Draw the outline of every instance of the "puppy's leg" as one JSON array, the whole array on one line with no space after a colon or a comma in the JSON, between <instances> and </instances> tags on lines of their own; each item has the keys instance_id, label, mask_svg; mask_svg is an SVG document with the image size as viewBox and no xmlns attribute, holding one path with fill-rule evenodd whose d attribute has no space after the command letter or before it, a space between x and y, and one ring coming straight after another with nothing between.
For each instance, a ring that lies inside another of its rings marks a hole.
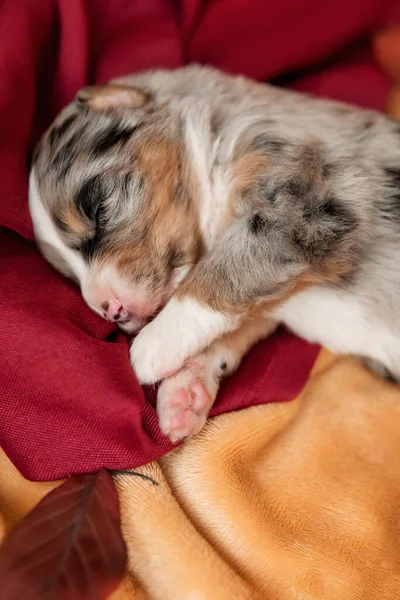
<instances>
[{"instance_id":1,"label":"puppy's leg","mask_svg":"<svg viewBox=\"0 0 400 600\"><path fill-rule=\"evenodd\" d=\"M225 335L216 341L204 352L190 359L182 369L162 382L158 391L157 410L161 430L174 442L181 440L197 433L203 426L216 397L221 379L235 371L244 356L252 346L260 340L269 336L275 331L277 323L261 318L246 321L237 331Z\"/></svg>"},{"instance_id":2,"label":"puppy's leg","mask_svg":"<svg viewBox=\"0 0 400 600\"><path fill-rule=\"evenodd\" d=\"M285 243L282 242L280 252L269 252L269 243L268 236L260 236L252 232L251 218L240 220L233 225L215 249L201 260L186 278L177 292L155 319L142 330L133 342L131 349L131 361L138 378L142 383L153 383L169 376L182 367L188 358L197 354L210 345L213 341L226 333L236 330L247 317L249 307L255 303L259 302L266 296L270 299L280 297L297 267L296 263L288 261L285 252Z\"/></svg>"}]
</instances>

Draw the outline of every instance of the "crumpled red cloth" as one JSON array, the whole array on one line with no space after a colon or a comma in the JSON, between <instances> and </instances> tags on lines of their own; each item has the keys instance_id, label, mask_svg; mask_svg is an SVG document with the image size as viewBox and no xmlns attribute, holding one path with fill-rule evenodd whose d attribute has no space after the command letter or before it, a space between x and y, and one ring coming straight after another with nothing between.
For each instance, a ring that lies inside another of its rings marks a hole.
<instances>
[{"instance_id":1,"label":"crumpled red cloth","mask_svg":"<svg viewBox=\"0 0 400 600\"><path fill-rule=\"evenodd\" d=\"M180 66L189 62L207 63L233 73L242 73L262 81L272 79L305 90L382 110L388 84L365 50L370 34L398 11L399 2L376 0L250 0L134 0L0 0L0 432L0 444L23 475L32 480L51 480L77 473L97 471L101 467L116 469L134 468L167 452L173 446L159 433L154 407L155 389L141 390L129 365L127 340L85 306L77 288L48 266L35 249L27 206L27 177L30 153L39 135L63 105L70 101L79 87L145 68ZM300 393L319 349L283 332L258 345L248 356L235 376L225 383L212 414L266 402L290 400Z\"/></svg>"}]
</instances>

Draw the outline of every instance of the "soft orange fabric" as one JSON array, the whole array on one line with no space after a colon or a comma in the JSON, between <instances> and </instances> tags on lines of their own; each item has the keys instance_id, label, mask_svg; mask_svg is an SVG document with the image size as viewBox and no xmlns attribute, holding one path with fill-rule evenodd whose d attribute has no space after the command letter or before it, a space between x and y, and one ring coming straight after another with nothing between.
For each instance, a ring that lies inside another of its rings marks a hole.
<instances>
[{"instance_id":1,"label":"soft orange fabric","mask_svg":"<svg viewBox=\"0 0 400 600\"><path fill-rule=\"evenodd\" d=\"M381 67L381 68L385 70L392 80L398 82L400 81L400 23L395 23L395 24L376 33L372 42L372 46L375 59Z\"/></svg>"},{"instance_id":2,"label":"soft orange fabric","mask_svg":"<svg viewBox=\"0 0 400 600\"><path fill-rule=\"evenodd\" d=\"M372 42L372 46L375 59L393 81L394 85L388 94L387 107L387 112L395 119L400 120L400 24L395 24L377 33L374 37Z\"/></svg>"},{"instance_id":3,"label":"soft orange fabric","mask_svg":"<svg viewBox=\"0 0 400 600\"><path fill-rule=\"evenodd\" d=\"M158 488L138 477L126 476L117 478L122 508L123 532L128 545L130 575L111 600L239 599L308 600L398 600L400 596L400 471L398 464L400 453L400 390L369 373L355 360L347 358L336 359L323 350L302 395L295 402L255 407L212 419L197 437L158 462L146 466L141 471L159 482ZM0 508L9 529L53 484L29 483L19 475L5 456L0 454Z\"/></svg>"}]
</instances>

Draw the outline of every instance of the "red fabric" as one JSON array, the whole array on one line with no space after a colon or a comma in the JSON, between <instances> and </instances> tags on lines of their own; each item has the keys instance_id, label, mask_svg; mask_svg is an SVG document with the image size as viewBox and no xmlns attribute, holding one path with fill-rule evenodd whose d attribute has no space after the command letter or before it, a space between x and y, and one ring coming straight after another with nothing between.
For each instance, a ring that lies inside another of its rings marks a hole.
<instances>
[{"instance_id":1,"label":"red fabric","mask_svg":"<svg viewBox=\"0 0 400 600\"><path fill-rule=\"evenodd\" d=\"M24 476L36 480L49 480L75 473L95 471L102 467L114 469L132 468L155 458L172 448L158 430L154 406L155 390L141 391L129 365L127 340L85 306L77 289L49 267L34 248L27 206L27 165L33 142L57 112L86 82L96 82L147 67L175 67L188 62L209 63L233 73L243 73L263 81L285 74L298 88L382 109L388 84L365 52L352 44L368 36L399 3L376 0L251 0L178 1L164 0L1 0L0 5L0 209L0 397L0 443ZM257 346L245 360L238 373L224 384L213 414L259 403L288 400L299 394L319 349L284 332Z\"/></svg>"}]
</instances>

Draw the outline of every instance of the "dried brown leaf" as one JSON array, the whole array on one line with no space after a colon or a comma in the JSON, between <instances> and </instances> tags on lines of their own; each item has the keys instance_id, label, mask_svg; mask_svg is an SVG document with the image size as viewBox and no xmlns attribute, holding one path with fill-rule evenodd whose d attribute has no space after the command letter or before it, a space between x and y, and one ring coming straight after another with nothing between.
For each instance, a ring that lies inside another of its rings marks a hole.
<instances>
[{"instance_id":1,"label":"dried brown leaf","mask_svg":"<svg viewBox=\"0 0 400 600\"><path fill-rule=\"evenodd\" d=\"M121 533L118 495L111 474L103 470L97 474L73 477L49 493L13 530L0 547L0 600L104 600L116 588L124 575L126 562L126 549Z\"/></svg>"}]
</instances>

